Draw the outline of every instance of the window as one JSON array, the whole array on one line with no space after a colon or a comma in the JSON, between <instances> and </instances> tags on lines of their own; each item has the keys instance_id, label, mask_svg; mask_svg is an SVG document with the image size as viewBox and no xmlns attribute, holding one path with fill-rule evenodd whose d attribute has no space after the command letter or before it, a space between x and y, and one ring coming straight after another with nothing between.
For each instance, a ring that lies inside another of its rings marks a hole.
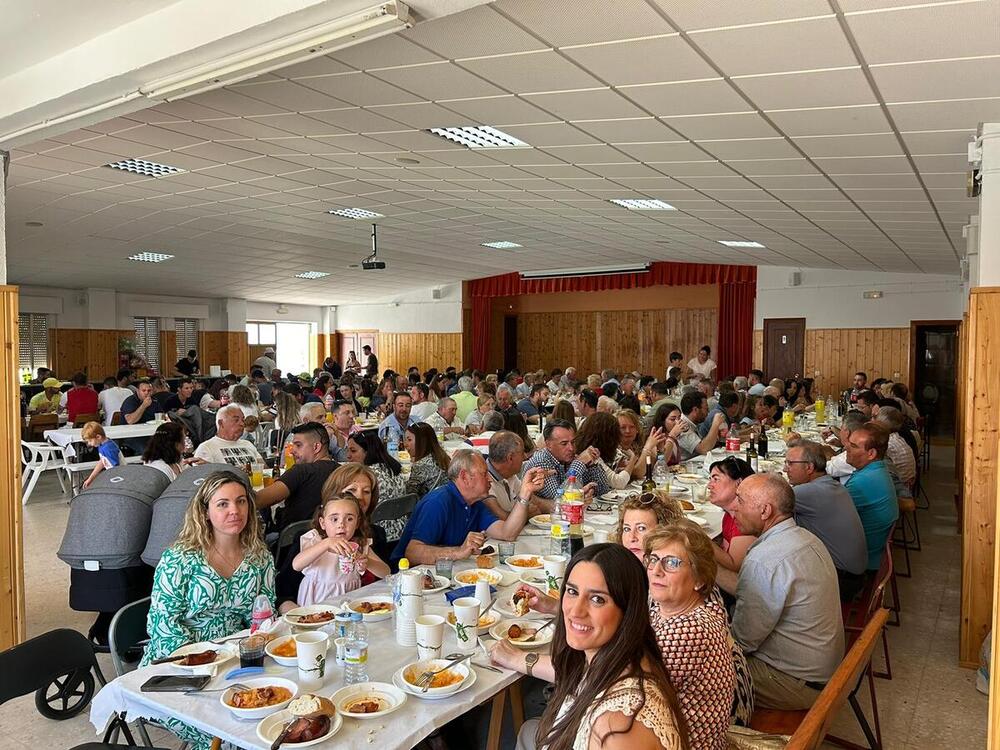
<instances>
[{"instance_id":1,"label":"window","mask_svg":"<svg viewBox=\"0 0 1000 750\"><path fill-rule=\"evenodd\" d=\"M276 327L275 323L260 322L247 322L246 327L249 345L267 345L274 346L276 343Z\"/></svg>"},{"instance_id":2,"label":"window","mask_svg":"<svg viewBox=\"0 0 1000 750\"><path fill-rule=\"evenodd\" d=\"M188 351L198 347L198 321L195 319L175 319L176 343L176 352L178 361L187 356Z\"/></svg>"},{"instance_id":3,"label":"window","mask_svg":"<svg viewBox=\"0 0 1000 750\"><path fill-rule=\"evenodd\" d=\"M48 320L46 314L28 313L19 313L19 368L26 368L31 371L33 378L38 367L49 367L48 354Z\"/></svg>"},{"instance_id":4,"label":"window","mask_svg":"<svg viewBox=\"0 0 1000 750\"><path fill-rule=\"evenodd\" d=\"M134 317L134 326L136 337L136 352L144 358L153 370L159 371L160 367L159 336L158 318L144 317Z\"/></svg>"}]
</instances>

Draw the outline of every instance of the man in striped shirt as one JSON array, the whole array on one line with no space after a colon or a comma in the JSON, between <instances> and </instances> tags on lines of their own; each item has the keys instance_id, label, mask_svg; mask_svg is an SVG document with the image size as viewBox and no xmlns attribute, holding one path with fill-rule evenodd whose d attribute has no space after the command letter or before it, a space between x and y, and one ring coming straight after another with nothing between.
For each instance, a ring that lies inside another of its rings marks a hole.
<instances>
[{"instance_id":1,"label":"man in striped shirt","mask_svg":"<svg viewBox=\"0 0 1000 750\"><path fill-rule=\"evenodd\" d=\"M600 456L595 447L589 447L577 456L573 443L575 428L569 421L556 419L546 423L543 433L546 448L536 451L525 464L525 470L537 467L546 469L546 475L542 489L535 493L540 497L551 500L555 498L570 472L575 473L586 498L592 496L596 484L591 478L592 472L600 470L595 461Z\"/></svg>"}]
</instances>

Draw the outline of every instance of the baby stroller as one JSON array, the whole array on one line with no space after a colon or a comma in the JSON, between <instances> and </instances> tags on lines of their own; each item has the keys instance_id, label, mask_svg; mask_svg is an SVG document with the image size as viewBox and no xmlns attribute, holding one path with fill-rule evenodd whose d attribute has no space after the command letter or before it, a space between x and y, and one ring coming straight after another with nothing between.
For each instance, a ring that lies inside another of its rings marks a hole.
<instances>
[{"instance_id":1,"label":"baby stroller","mask_svg":"<svg viewBox=\"0 0 1000 750\"><path fill-rule=\"evenodd\" d=\"M185 512L191 500L200 486L210 474L219 471L232 471L233 467L227 464L212 463L193 466L187 469L165 488L153 504L151 523L147 540L141 554L141 559L148 565L155 568L164 550L174 543L181 529Z\"/></svg>"},{"instance_id":2,"label":"baby stroller","mask_svg":"<svg viewBox=\"0 0 1000 750\"><path fill-rule=\"evenodd\" d=\"M140 557L148 539L154 503L170 483L167 477L155 468L139 465L124 465L102 472L91 486L79 494L72 502L66 531L57 556L71 567L70 607L78 611L94 611L99 613L87 636L101 649L107 648L107 630L113 616L123 605L150 595L153 571Z\"/></svg>"}]
</instances>

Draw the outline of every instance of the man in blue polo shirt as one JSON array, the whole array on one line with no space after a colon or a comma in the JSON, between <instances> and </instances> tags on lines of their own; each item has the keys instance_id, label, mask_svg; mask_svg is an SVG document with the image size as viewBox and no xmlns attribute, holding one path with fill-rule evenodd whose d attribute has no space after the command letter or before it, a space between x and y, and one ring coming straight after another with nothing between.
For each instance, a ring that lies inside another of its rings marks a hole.
<instances>
[{"instance_id":1,"label":"man in blue polo shirt","mask_svg":"<svg viewBox=\"0 0 1000 750\"><path fill-rule=\"evenodd\" d=\"M478 451L463 449L453 454L448 471L449 483L427 494L416 506L391 557L394 562L405 556L412 564L432 564L438 559L465 559L478 552L488 537L503 540L514 540L526 524L531 495L541 489L546 473L541 468L528 470L523 478L516 503L505 521L498 520L481 500L490 494L490 479L485 459Z\"/></svg>"},{"instance_id":2,"label":"man in blue polo shirt","mask_svg":"<svg viewBox=\"0 0 1000 750\"><path fill-rule=\"evenodd\" d=\"M867 570L877 572L889 533L898 516L898 502L893 482L883 459L888 445L888 432L881 426L869 422L852 431L845 446L847 462L856 469L845 485L856 507L864 529L868 554Z\"/></svg>"}]
</instances>

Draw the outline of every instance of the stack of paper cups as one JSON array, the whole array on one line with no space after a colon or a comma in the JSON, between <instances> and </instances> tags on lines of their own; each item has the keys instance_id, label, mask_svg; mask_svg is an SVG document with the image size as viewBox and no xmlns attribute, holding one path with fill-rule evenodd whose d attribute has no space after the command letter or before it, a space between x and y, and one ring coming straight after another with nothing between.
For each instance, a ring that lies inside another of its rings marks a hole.
<instances>
[{"instance_id":1,"label":"stack of paper cups","mask_svg":"<svg viewBox=\"0 0 1000 750\"><path fill-rule=\"evenodd\" d=\"M416 646L417 642L415 624L416 618L423 614L423 570L409 570L400 573L400 600L397 606L396 627L396 639L398 644L404 646Z\"/></svg>"}]
</instances>

